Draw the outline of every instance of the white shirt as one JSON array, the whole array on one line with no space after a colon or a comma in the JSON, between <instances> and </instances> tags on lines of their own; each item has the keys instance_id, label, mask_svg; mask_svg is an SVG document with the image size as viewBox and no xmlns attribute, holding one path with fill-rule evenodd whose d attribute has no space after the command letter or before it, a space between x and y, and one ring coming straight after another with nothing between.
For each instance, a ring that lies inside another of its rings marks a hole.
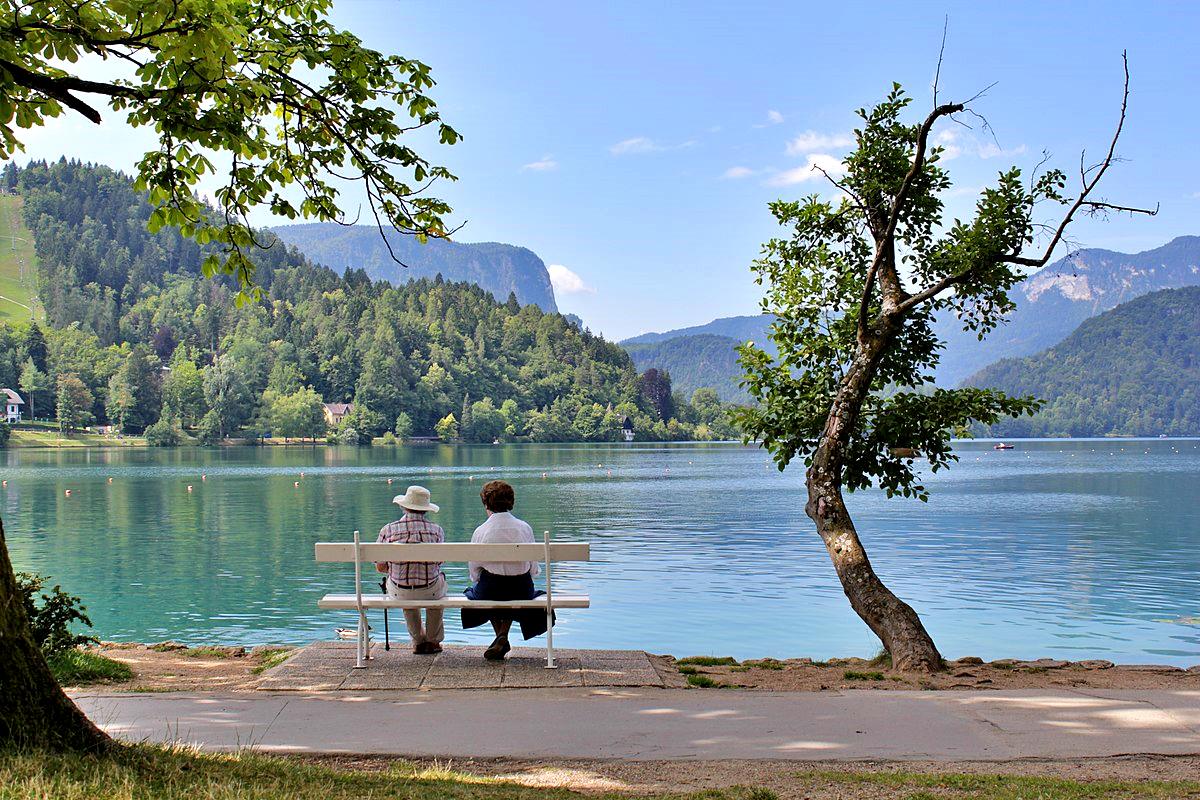
<instances>
[{"instance_id":1,"label":"white shirt","mask_svg":"<svg viewBox=\"0 0 1200 800\"><path fill-rule=\"evenodd\" d=\"M475 530L472 537L472 543L536 543L531 526L507 512L491 513L486 521ZM470 580L475 584L480 579L481 571L485 570L493 574L513 576L528 573L535 578L540 572L540 565L535 561L528 562L468 562Z\"/></svg>"}]
</instances>

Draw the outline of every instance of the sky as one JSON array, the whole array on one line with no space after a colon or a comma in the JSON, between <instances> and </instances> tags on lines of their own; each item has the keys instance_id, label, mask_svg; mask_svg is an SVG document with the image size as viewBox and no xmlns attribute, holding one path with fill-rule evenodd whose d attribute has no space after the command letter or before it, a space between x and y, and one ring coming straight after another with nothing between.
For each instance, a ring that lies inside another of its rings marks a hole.
<instances>
[{"instance_id":1,"label":"sky","mask_svg":"<svg viewBox=\"0 0 1200 800\"><path fill-rule=\"evenodd\" d=\"M851 143L855 109L872 105L898 81L913 95L913 121L928 111L944 23L949 22L938 98L959 101L992 86L973 106L992 126L989 134L973 116L939 129L955 188L946 201L951 214L967 215L979 189L1012 163L1030 169L1048 152L1053 165L1077 173L1081 149L1099 155L1110 140L1121 98L1121 50L1129 50L1132 90L1126 130L1117 153L1124 159L1107 176L1099 194L1114 202L1162 207L1159 216L1080 221L1071 231L1078 245L1136 252L1200 230L1200 153L1197 142L1200 3L813 3L787 2L699 3L414 3L389 0L338 0L332 18L373 47L429 63L438 84L431 93L445 119L465 137L457 146L423 145L422 154L449 167L461 180L438 190L454 206L459 241L498 241L529 247L548 264L561 310L579 314L589 328L615 339L757 312L761 294L750 268L763 242L780 233L766 205L774 199L833 193L812 166L835 169ZM130 131L110 110L100 129L79 118L64 117L26 135L27 155L34 158L76 157L130 170L148 145L147 133ZM352 217L362 202L352 191L343 198Z\"/></svg>"}]
</instances>

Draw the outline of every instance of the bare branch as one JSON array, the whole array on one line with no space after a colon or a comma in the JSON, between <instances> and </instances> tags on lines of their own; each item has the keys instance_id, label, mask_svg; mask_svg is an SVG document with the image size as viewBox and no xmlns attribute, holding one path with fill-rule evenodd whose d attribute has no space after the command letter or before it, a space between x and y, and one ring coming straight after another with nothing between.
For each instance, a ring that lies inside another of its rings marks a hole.
<instances>
[{"instance_id":1,"label":"bare branch","mask_svg":"<svg viewBox=\"0 0 1200 800\"><path fill-rule=\"evenodd\" d=\"M932 89L932 95L933 107L937 108L937 102L941 68L943 63L945 47L947 39L948 29L948 21L949 17L946 13L944 20L943 32L939 52Z\"/></svg>"},{"instance_id":2,"label":"bare branch","mask_svg":"<svg viewBox=\"0 0 1200 800\"><path fill-rule=\"evenodd\" d=\"M1157 214L1158 206L1154 210L1113 204L1088 198L1110 166L1121 159L1114 154L1126 119L1129 94L1129 73L1127 53L1123 52L1124 81L1122 101L1117 125L1105 158L1092 168L1084 169L1081 155L1081 175L1084 179L1082 190L1056 228L1046 248L1040 257L1025 257L1017 253L1000 257L999 262L1035 268L1040 268L1048 262L1054 251L1063 240L1066 229L1076 214L1082 209L1095 213L1109 210L1152 215ZM970 277L977 267L973 266L962 272L946 276L928 287L904 300L891 313L901 315ZM1091 178L1085 177L1094 170Z\"/></svg>"}]
</instances>

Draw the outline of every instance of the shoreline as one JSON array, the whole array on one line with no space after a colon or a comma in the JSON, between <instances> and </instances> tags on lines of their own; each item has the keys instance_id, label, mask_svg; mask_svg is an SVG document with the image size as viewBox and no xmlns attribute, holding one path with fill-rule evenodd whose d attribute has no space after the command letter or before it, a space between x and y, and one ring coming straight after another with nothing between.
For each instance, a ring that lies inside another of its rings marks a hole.
<instances>
[{"instance_id":1,"label":"shoreline","mask_svg":"<svg viewBox=\"0 0 1200 800\"><path fill-rule=\"evenodd\" d=\"M925 690L982 691L1008 689L1084 688L1099 689L1159 689L1200 691L1200 662L1189 667L1156 664L1117 664L1101 658L1070 661L1055 659L999 659L987 662L971 656L946 661L944 671L932 674L896 672L885 659L837 658L821 661L805 658L777 659L768 657L738 661L729 657L649 655L668 688L781 692L815 692ZM222 645L189 646L171 641L148 643L104 641L88 650L128 666L133 674L128 680L82 684L121 692L226 691L255 691L267 673L304 648L288 645L261 644L253 647Z\"/></svg>"}]
</instances>

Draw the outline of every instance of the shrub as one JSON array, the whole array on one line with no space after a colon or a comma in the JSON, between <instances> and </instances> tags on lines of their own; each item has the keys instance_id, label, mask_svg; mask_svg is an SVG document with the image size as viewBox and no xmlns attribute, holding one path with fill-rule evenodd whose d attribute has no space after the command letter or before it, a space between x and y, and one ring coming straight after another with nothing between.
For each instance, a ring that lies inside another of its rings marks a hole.
<instances>
[{"instance_id":1,"label":"shrub","mask_svg":"<svg viewBox=\"0 0 1200 800\"><path fill-rule=\"evenodd\" d=\"M876 671L856 671L848 670L843 673L844 680L871 681L882 681L885 677L883 673Z\"/></svg>"},{"instance_id":2,"label":"shrub","mask_svg":"<svg viewBox=\"0 0 1200 800\"><path fill-rule=\"evenodd\" d=\"M145 430L145 435L148 445L155 447L176 447L180 445L183 439L183 432L176 421L163 417Z\"/></svg>"},{"instance_id":3,"label":"shrub","mask_svg":"<svg viewBox=\"0 0 1200 800\"><path fill-rule=\"evenodd\" d=\"M699 674L688 674L686 680L690 686L701 688L708 688L719 687L723 685L705 675Z\"/></svg>"},{"instance_id":4,"label":"shrub","mask_svg":"<svg viewBox=\"0 0 1200 800\"><path fill-rule=\"evenodd\" d=\"M381 444L386 445L393 446L397 444L397 438L392 431L386 431L381 438Z\"/></svg>"},{"instance_id":5,"label":"shrub","mask_svg":"<svg viewBox=\"0 0 1200 800\"><path fill-rule=\"evenodd\" d=\"M214 411L210 410L201 419L197 427L197 435L201 444L209 446L219 444L221 440L220 429L220 420L218 414Z\"/></svg>"},{"instance_id":6,"label":"shrub","mask_svg":"<svg viewBox=\"0 0 1200 800\"><path fill-rule=\"evenodd\" d=\"M70 629L72 624L77 622L87 627L93 626L80 599L66 593L57 584L47 591L45 587L48 577L19 571L16 576L18 590L29 619L34 639L47 657L68 652L81 645L90 644L98 641L95 637L73 633Z\"/></svg>"}]
</instances>

